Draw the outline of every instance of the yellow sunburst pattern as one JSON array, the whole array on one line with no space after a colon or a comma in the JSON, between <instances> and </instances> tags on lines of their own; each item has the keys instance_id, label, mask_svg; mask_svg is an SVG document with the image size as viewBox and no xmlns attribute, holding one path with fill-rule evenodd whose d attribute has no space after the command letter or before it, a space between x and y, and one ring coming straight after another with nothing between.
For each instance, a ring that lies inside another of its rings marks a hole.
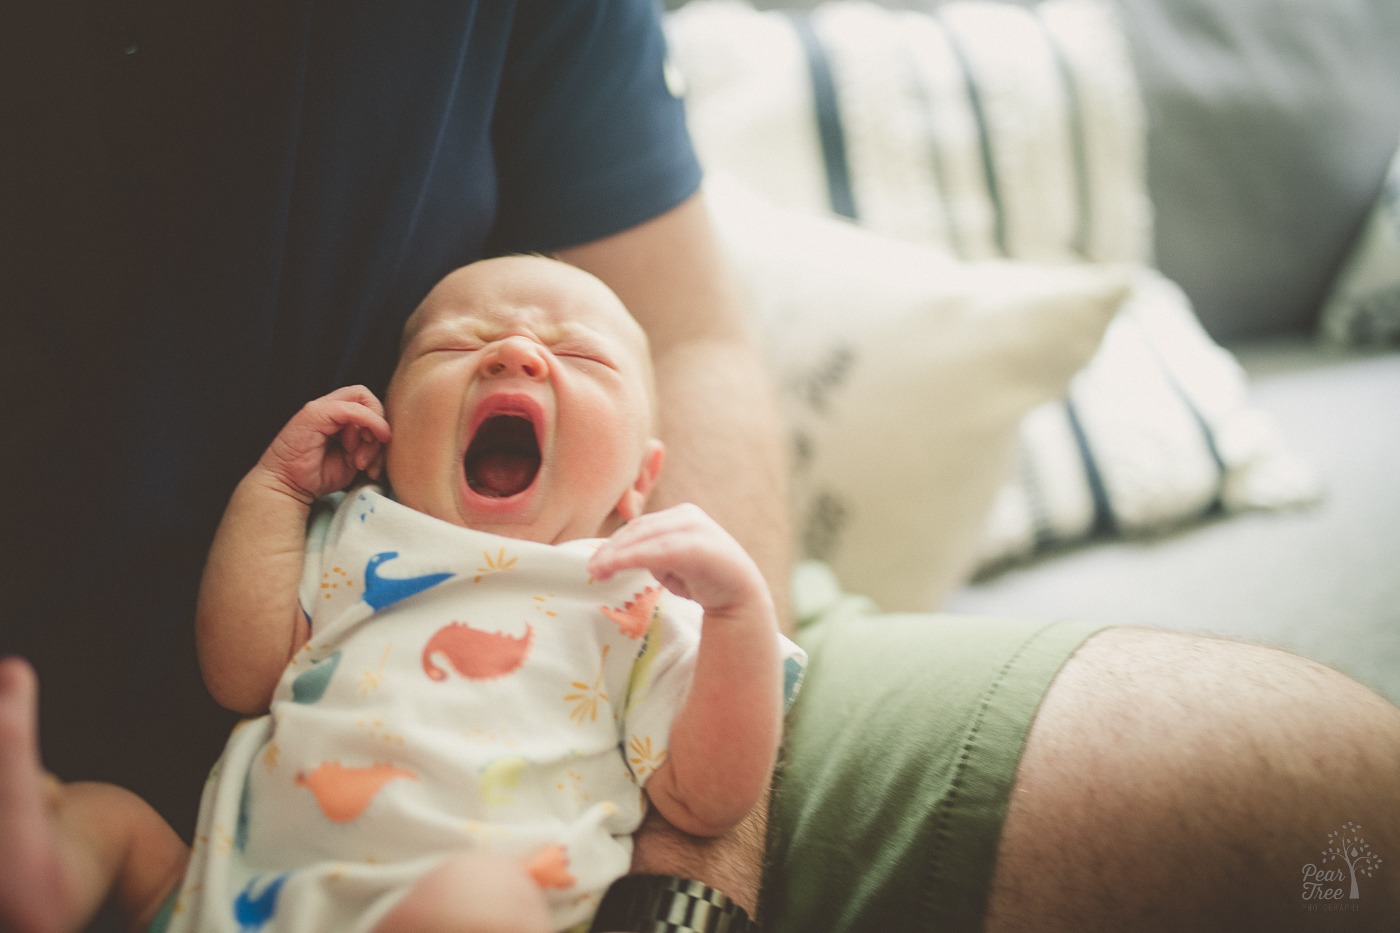
<instances>
[{"instance_id":1,"label":"yellow sunburst pattern","mask_svg":"<svg viewBox=\"0 0 1400 933\"><path fill-rule=\"evenodd\" d=\"M386 645L376 668L372 669L364 669L361 673L357 686L357 691L360 696L368 696L378 690L383 680L385 665L390 655L393 645Z\"/></svg>"},{"instance_id":2,"label":"yellow sunburst pattern","mask_svg":"<svg viewBox=\"0 0 1400 933\"><path fill-rule=\"evenodd\" d=\"M638 736L634 735L629 738L628 747L628 759L639 780L646 780L664 762L666 755L666 749L655 749L650 736Z\"/></svg>"},{"instance_id":3,"label":"yellow sunburst pattern","mask_svg":"<svg viewBox=\"0 0 1400 933\"><path fill-rule=\"evenodd\" d=\"M405 746L406 741L403 735L391 731L386 727L384 719L377 718L363 718L356 721L355 726L366 733L373 739L391 745L401 747Z\"/></svg>"},{"instance_id":4,"label":"yellow sunburst pattern","mask_svg":"<svg viewBox=\"0 0 1400 933\"><path fill-rule=\"evenodd\" d=\"M483 550L484 566L479 566L473 582L478 583L487 576L497 573L508 572L514 570L518 560L515 556L510 555L506 547L501 547L495 555Z\"/></svg>"},{"instance_id":5,"label":"yellow sunburst pattern","mask_svg":"<svg viewBox=\"0 0 1400 933\"><path fill-rule=\"evenodd\" d=\"M584 776L576 771L571 769L565 772L565 778L555 783L555 789L567 795L576 804L586 804L592 799L590 794L584 789Z\"/></svg>"},{"instance_id":6,"label":"yellow sunburst pattern","mask_svg":"<svg viewBox=\"0 0 1400 933\"><path fill-rule=\"evenodd\" d=\"M592 685L579 681L571 681L571 687L577 692L565 695L564 701L572 705L568 718L577 725L582 726L586 723L596 723L601 705L611 703L603 687L606 661L610 645L604 645L598 673Z\"/></svg>"}]
</instances>

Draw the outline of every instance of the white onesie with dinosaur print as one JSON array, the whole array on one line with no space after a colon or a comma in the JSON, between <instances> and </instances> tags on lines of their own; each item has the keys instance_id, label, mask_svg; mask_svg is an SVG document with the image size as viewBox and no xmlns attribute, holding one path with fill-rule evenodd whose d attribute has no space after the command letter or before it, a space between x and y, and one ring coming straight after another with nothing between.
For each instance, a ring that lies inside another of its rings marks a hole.
<instances>
[{"instance_id":1,"label":"white onesie with dinosaur print","mask_svg":"<svg viewBox=\"0 0 1400 933\"><path fill-rule=\"evenodd\" d=\"M665 757L670 723L690 685L701 622L701 608L666 591L647 572L627 571L603 582L591 579L585 567L597 540L546 546L458 527L404 507L371 486L339 497L313 515L301 596L313 633L280 679L269 714L236 727L205 789L192 861L170 915L169 931L369 931L413 884L447 855L469 847L525 861L546 894L559 930L589 921L608 885L628 870L632 835L644 815L643 785ZM782 640L789 701L806 660L799 648Z\"/></svg>"}]
</instances>

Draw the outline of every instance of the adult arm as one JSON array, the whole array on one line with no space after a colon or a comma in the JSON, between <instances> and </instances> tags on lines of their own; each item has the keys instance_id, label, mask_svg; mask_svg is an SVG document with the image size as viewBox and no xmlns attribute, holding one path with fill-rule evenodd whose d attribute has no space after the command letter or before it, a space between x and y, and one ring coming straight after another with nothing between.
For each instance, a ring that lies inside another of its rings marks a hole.
<instances>
[{"instance_id":1,"label":"adult arm","mask_svg":"<svg viewBox=\"0 0 1400 933\"><path fill-rule=\"evenodd\" d=\"M688 501L698 504L734 536L757 562L773 594L780 626L788 631L787 589L791 558L785 447L773 393L743 315L737 290L728 273L702 197L696 194L677 207L641 225L590 243L558 251L557 256L598 276L614 290L649 334L656 369L661 415L661 436L668 448L667 467L648 504L653 510ZM636 838L632 870L690 877L720 889L754 914L761 880L768 804L765 798L732 833L704 840L678 831L652 812Z\"/></svg>"},{"instance_id":2,"label":"adult arm","mask_svg":"<svg viewBox=\"0 0 1400 933\"><path fill-rule=\"evenodd\" d=\"M642 225L590 243L557 251L558 257L598 276L611 287L649 334L660 399L660 435L667 448L666 467L647 504L652 512L688 501L697 504L740 542L760 567L775 599L781 630L791 633L786 596L791 566L791 539L785 438L771 385L743 312L741 301L714 233L703 194L695 194L670 211Z\"/></svg>"}]
</instances>

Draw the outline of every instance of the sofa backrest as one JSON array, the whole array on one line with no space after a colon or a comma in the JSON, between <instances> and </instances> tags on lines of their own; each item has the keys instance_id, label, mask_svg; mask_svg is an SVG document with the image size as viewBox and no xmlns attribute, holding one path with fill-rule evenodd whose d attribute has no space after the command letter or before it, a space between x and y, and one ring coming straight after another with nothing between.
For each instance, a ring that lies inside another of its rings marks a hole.
<instances>
[{"instance_id":1,"label":"sofa backrest","mask_svg":"<svg viewBox=\"0 0 1400 933\"><path fill-rule=\"evenodd\" d=\"M1185 289L1209 334L1233 344L1269 334L1312 331L1323 299L1377 195L1400 137L1400 1L1378 0L1106 0L1117 6L1130 45L1147 116L1147 182L1155 213L1153 241L1157 266ZM878 0L884 6L925 10L964 0ZM756 0L761 8L812 8L819 0ZM1000 0L1033 7L1036 0Z\"/></svg>"}]
</instances>

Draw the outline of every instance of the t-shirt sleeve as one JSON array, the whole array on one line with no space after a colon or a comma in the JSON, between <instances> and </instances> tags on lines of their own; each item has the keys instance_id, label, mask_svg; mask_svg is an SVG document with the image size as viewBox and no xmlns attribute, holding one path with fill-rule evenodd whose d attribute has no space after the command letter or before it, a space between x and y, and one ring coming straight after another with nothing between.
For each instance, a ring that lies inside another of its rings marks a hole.
<instances>
[{"instance_id":1,"label":"t-shirt sleeve","mask_svg":"<svg viewBox=\"0 0 1400 933\"><path fill-rule=\"evenodd\" d=\"M519 4L492 130L501 198L490 246L493 252L544 251L582 243L624 230L671 209L697 190L701 174L685 125L682 101L667 78L666 45L655 0L525 0Z\"/></svg>"}]
</instances>

